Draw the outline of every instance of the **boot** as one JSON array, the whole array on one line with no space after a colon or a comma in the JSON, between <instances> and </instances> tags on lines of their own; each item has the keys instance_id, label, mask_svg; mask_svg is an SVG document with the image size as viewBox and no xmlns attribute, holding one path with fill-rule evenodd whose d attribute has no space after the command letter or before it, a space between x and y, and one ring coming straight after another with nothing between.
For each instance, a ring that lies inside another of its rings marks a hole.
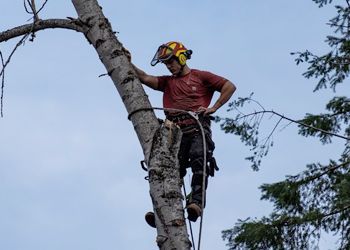
<instances>
[{"instance_id":1,"label":"boot","mask_svg":"<svg viewBox=\"0 0 350 250\"><path fill-rule=\"evenodd\" d=\"M147 212L145 215L145 219L148 225L154 228L156 228L155 220L155 216L153 212Z\"/></svg>"},{"instance_id":2,"label":"boot","mask_svg":"<svg viewBox=\"0 0 350 250\"><path fill-rule=\"evenodd\" d=\"M195 203L192 203L188 205L187 208L188 219L193 222L197 222L196 221L201 215L201 210L200 206Z\"/></svg>"}]
</instances>

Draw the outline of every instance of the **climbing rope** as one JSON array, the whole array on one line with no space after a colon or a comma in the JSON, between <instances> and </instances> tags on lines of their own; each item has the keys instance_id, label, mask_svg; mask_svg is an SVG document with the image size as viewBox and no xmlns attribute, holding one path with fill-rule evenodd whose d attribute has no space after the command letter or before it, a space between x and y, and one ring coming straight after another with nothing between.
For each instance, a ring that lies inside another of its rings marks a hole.
<instances>
[{"instance_id":1,"label":"climbing rope","mask_svg":"<svg viewBox=\"0 0 350 250\"><path fill-rule=\"evenodd\" d=\"M188 111L174 108L165 108L155 107L151 107L149 108L143 108L135 110L129 113L128 118L130 121L131 116L138 112L143 111L157 110L170 111L176 112L185 113L191 116L197 123L200 129L202 137L203 147L203 171L202 192L202 209L200 223L199 229L198 244L198 250L200 250L202 231L203 220L204 214L204 207L206 199L205 194L206 196L206 190L205 186L206 178L207 157L206 150L206 143L204 130L202 125L200 121L199 120L198 113L192 111ZM193 244L195 247L193 238L191 222L189 221L190 228Z\"/></svg>"}]
</instances>

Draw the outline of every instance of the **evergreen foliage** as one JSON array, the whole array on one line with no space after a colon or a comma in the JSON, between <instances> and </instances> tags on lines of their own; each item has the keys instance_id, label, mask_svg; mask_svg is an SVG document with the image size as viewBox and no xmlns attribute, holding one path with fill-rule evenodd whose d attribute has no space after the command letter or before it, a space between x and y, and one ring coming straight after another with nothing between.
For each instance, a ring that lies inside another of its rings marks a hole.
<instances>
[{"instance_id":1,"label":"evergreen foliage","mask_svg":"<svg viewBox=\"0 0 350 250\"><path fill-rule=\"evenodd\" d=\"M318 249L319 240L322 232L330 233L338 237L338 245L333 249L350 249L350 108L350 98L346 96L335 96L326 105L326 112L321 114L308 114L302 119L296 121L290 120L289 121L298 123L300 135L305 136L318 137L323 144L331 143L335 135L344 139L344 149L340 152L337 160L330 160L327 164L315 163L307 165L305 171L293 176L287 176L285 180L271 184L265 184L260 187L262 194L261 199L272 202L274 206L273 212L268 216L258 219L248 218L244 220L239 220L232 229L223 231L223 238L227 243L230 250L239 249ZM344 1L344 6L336 5L337 16L331 19L329 24L334 30L335 36L328 36L327 41L331 51L324 55L318 56L309 51L292 53L297 56L296 63L306 62L309 66L304 74L306 78L319 78L315 91L327 87L335 91L338 84L343 83L349 74L350 54L350 5L348 1ZM269 112L279 117L278 124L283 119L289 119L271 111L267 111L259 104L261 110L249 115L239 114L233 119L216 118L222 122L221 127L225 132L237 134L244 143L252 148L253 155L247 159L252 161L254 170L261 164L261 158L268 153L268 146L273 144L270 137L259 143L259 127L263 115ZM251 96L231 103L231 108L236 109L253 101ZM313 0L320 7L332 3L332 0ZM253 117L249 121L247 117Z\"/></svg>"}]
</instances>

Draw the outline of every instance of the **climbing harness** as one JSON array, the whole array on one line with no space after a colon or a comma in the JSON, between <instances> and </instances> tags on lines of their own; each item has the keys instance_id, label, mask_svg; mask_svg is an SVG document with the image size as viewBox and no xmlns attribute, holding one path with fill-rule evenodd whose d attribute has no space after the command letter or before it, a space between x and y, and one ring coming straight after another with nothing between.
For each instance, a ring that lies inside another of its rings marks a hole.
<instances>
[{"instance_id":1,"label":"climbing harness","mask_svg":"<svg viewBox=\"0 0 350 250\"><path fill-rule=\"evenodd\" d=\"M178 112L187 114L196 121L200 129L201 134L203 143L203 171L202 192L202 199L201 216L199 229L198 244L198 249L196 250L200 250L202 231L203 220L204 212L204 207L206 200L206 190L205 186L206 182L207 156L206 140L205 135L204 129L199 119L198 113L192 111L180 110L182 109L169 108L152 107L148 108L143 108L135 110L129 113L128 117L129 121L133 114L140 112L141 111L147 111L160 110L174 112ZM189 221L190 228L192 240L192 245L195 246L194 243L192 229L191 222ZM144 170L148 169L144 166L145 161L141 161L141 165Z\"/></svg>"}]
</instances>

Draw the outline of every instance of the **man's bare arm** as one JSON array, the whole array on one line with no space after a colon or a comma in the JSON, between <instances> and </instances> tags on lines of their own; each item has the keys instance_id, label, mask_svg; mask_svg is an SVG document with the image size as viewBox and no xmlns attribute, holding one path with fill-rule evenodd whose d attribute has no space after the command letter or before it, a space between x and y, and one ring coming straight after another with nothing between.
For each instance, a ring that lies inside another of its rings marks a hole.
<instances>
[{"instance_id":1,"label":"man's bare arm","mask_svg":"<svg viewBox=\"0 0 350 250\"><path fill-rule=\"evenodd\" d=\"M130 51L125 48L123 48L123 50L125 53L125 54L134 68L135 71L138 77L142 83L151 88L157 90L158 88L158 78L154 76L150 75L149 75L142 70L140 69L131 62L131 55Z\"/></svg>"},{"instance_id":2,"label":"man's bare arm","mask_svg":"<svg viewBox=\"0 0 350 250\"><path fill-rule=\"evenodd\" d=\"M151 88L157 90L158 88L158 78L154 76L150 75L149 75L142 70L137 67L134 64L133 66L138 77L142 83Z\"/></svg>"},{"instance_id":3,"label":"man's bare arm","mask_svg":"<svg viewBox=\"0 0 350 250\"><path fill-rule=\"evenodd\" d=\"M220 96L213 106L216 110L218 109L226 103L231 97L235 91L236 90L236 86L231 82L230 81L226 81L222 88L220 92L221 92Z\"/></svg>"},{"instance_id":4,"label":"man's bare arm","mask_svg":"<svg viewBox=\"0 0 350 250\"><path fill-rule=\"evenodd\" d=\"M236 90L236 86L230 81L226 81L222 88L221 87L220 94L221 92L220 96L213 106L208 108L202 108L198 111L204 111L204 115L209 115L214 113L230 99L232 95L235 91Z\"/></svg>"}]
</instances>

